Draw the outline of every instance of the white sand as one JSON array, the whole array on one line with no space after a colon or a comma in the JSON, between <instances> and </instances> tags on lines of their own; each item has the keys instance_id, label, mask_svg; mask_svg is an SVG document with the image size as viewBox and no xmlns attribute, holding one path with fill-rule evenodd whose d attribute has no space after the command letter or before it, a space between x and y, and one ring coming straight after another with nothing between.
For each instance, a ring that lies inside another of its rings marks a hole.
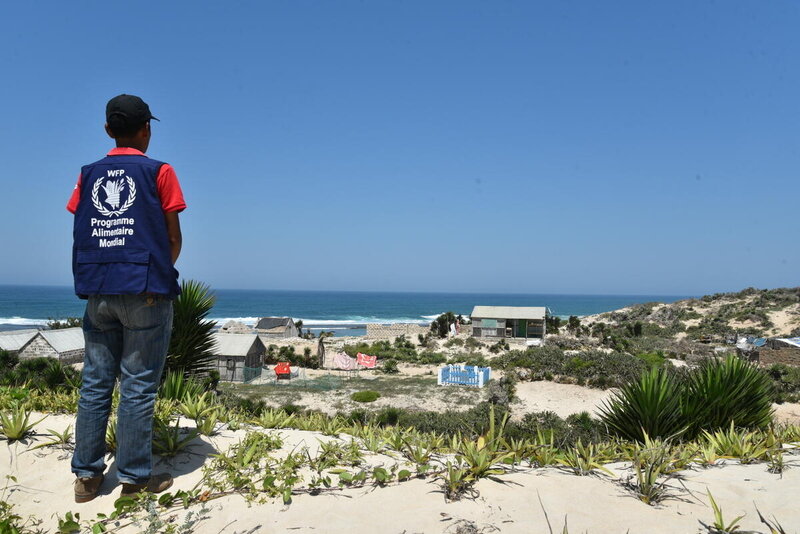
<instances>
[{"instance_id":1,"label":"white sand","mask_svg":"<svg viewBox=\"0 0 800 534\"><path fill-rule=\"evenodd\" d=\"M562 384L546 381L537 381L533 382L518 382L516 396L520 399L518 404L513 404L513 413L521 415L531 412L551 411L564 418L572 414L586 411L593 415L597 414L597 408L612 395L612 390L605 390L595 389L569 384Z\"/></svg>"},{"instance_id":2,"label":"white sand","mask_svg":"<svg viewBox=\"0 0 800 534\"><path fill-rule=\"evenodd\" d=\"M710 489L728 520L745 513L742 528L765 532L757 518L754 503L768 516L774 515L790 533L800 527L800 508L795 504L800 487L800 469L796 464L781 476L768 473L764 464L741 465L731 461L727 466L708 469L693 469L682 472L682 485L674 481L672 498L653 508L635 499L621 484L629 474L621 463L610 465L617 477L603 475L580 477L555 468L525 469L498 477L496 481L481 479L472 498L446 503L438 482L431 480L413 480L381 488L350 489L316 496L297 495L288 508L279 501L249 506L240 496L232 495L210 501L211 517L194 528L197 533L283 533L287 532L332 533L455 533L458 525L470 520L483 532L526 533L549 532L538 499L542 500L555 531L559 533L566 515L572 533L697 533L700 519L709 523L714 517L704 492ZM55 531L57 514L62 516L68 511L79 512L84 519L111 512L120 489L115 483L113 460L100 496L92 502L80 505L73 503L68 453L50 450L29 451L39 438L6 445L0 459L0 475L12 474L18 478L18 484L11 483L7 498L22 516L32 514L43 519L45 531ZM202 478L201 467L211 453L224 450L243 436L245 431L225 432L220 436L196 441L192 454L184 454L156 468L176 475L175 489L191 489ZM281 430L285 443L282 453L303 443L315 450L318 440L334 439L311 432ZM38 428L62 429L73 422L72 416L49 416ZM394 463L389 456L374 455L367 458L371 465ZM131 526L123 531L136 533L139 529Z\"/></svg>"}]
</instances>

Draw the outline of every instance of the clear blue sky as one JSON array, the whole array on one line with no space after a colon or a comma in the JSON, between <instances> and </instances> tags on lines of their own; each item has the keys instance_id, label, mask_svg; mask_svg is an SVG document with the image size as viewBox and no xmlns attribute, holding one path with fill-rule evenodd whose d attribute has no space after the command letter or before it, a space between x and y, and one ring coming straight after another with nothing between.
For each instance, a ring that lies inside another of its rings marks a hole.
<instances>
[{"instance_id":1,"label":"clear blue sky","mask_svg":"<svg viewBox=\"0 0 800 534\"><path fill-rule=\"evenodd\" d=\"M562 293L699 294L745 288L800 285L800 211L800 4L794 1L554 2L251 2L15 2L4 6L0 27L0 102L4 125L0 132L0 255L0 284L70 284L71 215L63 209L81 165L99 158L113 145L102 130L106 100L122 92L142 95L158 118L148 154L175 166L189 206L182 216L185 250L177 266L183 275L223 288L548 292Z\"/></svg>"}]
</instances>

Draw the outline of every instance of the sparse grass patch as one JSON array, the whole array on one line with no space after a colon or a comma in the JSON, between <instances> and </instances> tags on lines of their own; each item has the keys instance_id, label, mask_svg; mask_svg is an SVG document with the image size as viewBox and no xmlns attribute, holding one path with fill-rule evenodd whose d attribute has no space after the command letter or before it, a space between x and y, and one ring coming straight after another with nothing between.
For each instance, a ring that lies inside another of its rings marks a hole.
<instances>
[{"instance_id":1,"label":"sparse grass patch","mask_svg":"<svg viewBox=\"0 0 800 534\"><path fill-rule=\"evenodd\" d=\"M364 391L355 392L351 394L351 399L356 402L367 403L373 402L378 399L381 395L376 391L368 390Z\"/></svg>"}]
</instances>

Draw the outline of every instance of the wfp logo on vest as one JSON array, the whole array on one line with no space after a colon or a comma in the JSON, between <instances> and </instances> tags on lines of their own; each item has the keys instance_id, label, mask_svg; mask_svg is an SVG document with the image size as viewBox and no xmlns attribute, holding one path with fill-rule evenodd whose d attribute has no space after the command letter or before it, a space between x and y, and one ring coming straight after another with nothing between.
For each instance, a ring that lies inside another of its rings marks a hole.
<instances>
[{"instance_id":1,"label":"wfp logo on vest","mask_svg":"<svg viewBox=\"0 0 800 534\"><path fill-rule=\"evenodd\" d=\"M118 216L122 214L130 208L136 198L136 188L134 180L129 176L123 176L125 171L121 169L116 170L107 170L108 176L104 177L102 176L96 180L92 189L92 200L93 204L100 214L107 216ZM101 188L103 190L105 199L101 202L100 195ZM127 195L127 199L120 205L123 196Z\"/></svg>"}]
</instances>

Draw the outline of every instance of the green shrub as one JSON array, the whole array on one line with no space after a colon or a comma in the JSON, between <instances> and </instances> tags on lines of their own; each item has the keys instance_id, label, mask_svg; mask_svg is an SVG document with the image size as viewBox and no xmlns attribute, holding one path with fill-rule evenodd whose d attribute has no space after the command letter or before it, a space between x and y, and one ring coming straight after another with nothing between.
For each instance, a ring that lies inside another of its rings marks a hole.
<instances>
[{"instance_id":1,"label":"green shrub","mask_svg":"<svg viewBox=\"0 0 800 534\"><path fill-rule=\"evenodd\" d=\"M715 430L728 427L732 422L739 428L766 428L772 420L772 385L768 375L755 365L733 355L730 355L723 360L707 360L689 374L686 393L686 415L693 424L692 436L696 435L702 430Z\"/></svg>"},{"instance_id":2,"label":"green shrub","mask_svg":"<svg viewBox=\"0 0 800 534\"><path fill-rule=\"evenodd\" d=\"M660 367L665 363L666 359L662 351L656 351L654 352L645 352L637 354L636 353L636 357L646 363L650 367Z\"/></svg>"},{"instance_id":3,"label":"green shrub","mask_svg":"<svg viewBox=\"0 0 800 534\"><path fill-rule=\"evenodd\" d=\"M439 364L444 363L448 360L443 354L426 351L418 355L416 363L425 364Z\"/></svg>"},{"instance_id":4,"label":"green shrub","mask_svg":"<svg viewBox=\"0 0 800 534\"><path fill-rule=\"evenodd\" d=\"M800 398L800 368L781 364L773 364L767 371L768 376L772 379L773 400L778 403L789 402L797 402Z\"/></svg>"},{"instance_id":5,"label":"green shrub","mask_svg":"<svg viewBox=\"0 0 800 534\"><path fill-rule=\"evenodd\" d=\"M478 348L485 347L485 344L479 341L473 337L468 337L463 344L465 348L471 351L477 350Z\"/></svg>"},{"instance_id":6,"label":"green shrub","mask_svg":"<svg viewBox=\"0 0 800 534\"><path fill-rule=\"evenodd\" d=\"M46 324L47 327L52 330L79 327L83 327L83 319L80 317L68 317L62 320L51 318L49 318Z\"/></svg>"},{"instance_id":7,"label":"green shrub","mask_svg":"<svg viewBox=\"0 0 800 534\"><path fill-rule=\"evenodd\" d=\"M507 351L511 348L505 339L501 339L489 347L489 351L494 354L499 353L503 351Z\"/></svg>"},{"instance_id":8,"label":"green shrub","mask_svg":"<svg viewBox=\"0 0 800 534\"><path fill-rule=\"evenodd\" d=\"M70 390L80 387L80 373L72 367L64 364L53 358L41 357L19 361L11 370L7 367L0 369L0 380L4 385L23 386L40 391L61 390ZM17 361L16 357L9 355L4 360L4 366L12 365Z\"/></svg>"},{"instance_id":9,"label":"green shrub","mask_svg":"<svg viewBox=\"0 0 800 534\"><path fill-rule=\"evenodd\" d=\"M691 440L703 431L714 431L734 424L740 428L765 428L772 420L771 402L773 393L773 387L767 374L754 365L734 356L729 356L723 360L709 360L682 375L667 368L654 368L640 378L625 385L601 408L601 418L611 431L626 439L644 441L645 432L651 438L666 439L677 435Z\"/></svg>"},{"instance_id":10,"label":"green shrub","mask_svg":"<svg viewBox=\"0 0 800 534\"><path fill-rule=\"evenodd\" d=\"M687 429L688 424L682 409L683 388L681 382L665 369L657 368L643 374L640 378L621 387L600 409L601 418L611 431L628 440L644 442L645 434L652 438L666 439L675 436L681 436Z\"/></svg>"},{"instance_id":11,"label":"green shrub","mask_svg":"<svg viewBox=\"0 0 800 534\"><path fill-rule=\"evenodd\" d=\"M382 427L389 426L394 426L398 424L402 416L406 412L402 409L393 407L387 407L382 409L374 415L374 422Z\"/></svg>"},{"instance_id":12,"label":"green shrub","mask_svg":"<svg viewBox=\"0 0 800 534\"><path fill-rule=\"evenodd\" d=\"M350 396L353 401L365 403L373 402L380 397L380 393L375 391L368 390L364 391L355 392Z\"/></svg>"},{"instance_id":13,"label":"green shrub","mask_svg":"<svg viewBox=\"0 0 800 534\"><path fill-rule=\"evenodd\" d=\"M384 361L381 368L382 372L386 374L395 374L399 373L398 364L395 359L390 358Z\"/></svg>"},{"instance_id":14,"label":"green shrub","mask_svg":"<svg viewBox=\"0 0 800 534\"><path fill-rule=\"evenodd\" d=\"M530 380L550 380L560 377L571 377L578 383L600 388L618 387L639 377L648 367L643 361L626 353L591 350L567 356L563 351L555 347L535 347L522 351L514 350L500 356L491 361L491 367L508 370L524 368L530 371L529 376Z\"/></svg>"}]
</instances>

